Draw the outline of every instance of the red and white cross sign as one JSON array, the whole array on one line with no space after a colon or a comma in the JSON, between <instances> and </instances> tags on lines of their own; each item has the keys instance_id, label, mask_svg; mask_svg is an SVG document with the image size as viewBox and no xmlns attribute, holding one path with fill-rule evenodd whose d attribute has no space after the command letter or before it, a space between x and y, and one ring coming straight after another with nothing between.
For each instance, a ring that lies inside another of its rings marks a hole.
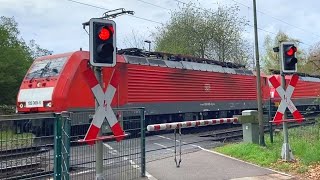
<instances>
[{"instance_id":1,"label":"red and white cross sign","mask_svg":"<svg viewBox=\"0 0 320 180\"><path fill-rule=\"evenodd\" d=\"M280 124L282 120L282 119L287 106L288 108L293 115L294 119L299 122L300 122L304 119L291 100L291 97L295 88L299 78L299 76L295 74L296 75L293 75L285 92L282 87L281 87L279 82L278 81L275 76L272 76L269 80L272 85L276 90L281 98L281 102L279 106L275 116L273 120L276 124Z\"/></svg>"},{"instance_id":2,"label":"red and white cross sign","mask_svg":"<svg viewBox=\"0 0 320 180\"><path fill-rule=\"evenodd\" d=\"M83 72L84 76L94 95L98 103L98 108L97 106L96 111L90 126L84 139L85 141L88 140L96 139L99 131L102 125L105 118L106 118L116 139L118 142L123 139L125 134L120 125L111 107L111 103L116 91L116 87L117 87L119 81L119 77L117 73L113 73L110 83L107 88L106 92L104 93L93 72L91 69L87 69L87 70ZM90 144L94 144L94 141L87 141L89 145Z\"/></svg>"}]
</instances>

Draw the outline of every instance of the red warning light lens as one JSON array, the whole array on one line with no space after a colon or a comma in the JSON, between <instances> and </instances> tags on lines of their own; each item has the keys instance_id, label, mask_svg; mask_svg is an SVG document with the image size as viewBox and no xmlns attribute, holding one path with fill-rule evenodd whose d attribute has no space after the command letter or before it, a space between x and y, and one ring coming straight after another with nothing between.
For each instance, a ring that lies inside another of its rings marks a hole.
<instances>
[{"instance_id":1,"label":"red warning light lens","mask_svg":"<svg viewBox=\"0 0 320 180\"><path fill-rule=\"evenodd\" d=\"M290 48L287 52L286 50L286 54L289 56L292 56L297 50L298 49L294 46L290 47Z\"/></svg>"},{"instance_id":2,"label":"red warning light lens","mask_svg":"<svg viewBox=\"0 0 320 180\"><path fill-rule=\"evenodd\" d=\"M111 32L113 35L114 31L113 26L109 26L108 28Z\"/></svg>"},{"instance_id":3,"label":"red warning light lens","mask_svg":"<svg viewBox=\"0 0 320 180\"><path fill-rule=\"evenodd\" d=\"M99 38L102 40L108 40L110 37L111 36L110 31L108 28L104 27L100 30L99 34Z\"/></svg>"}]
</instances>

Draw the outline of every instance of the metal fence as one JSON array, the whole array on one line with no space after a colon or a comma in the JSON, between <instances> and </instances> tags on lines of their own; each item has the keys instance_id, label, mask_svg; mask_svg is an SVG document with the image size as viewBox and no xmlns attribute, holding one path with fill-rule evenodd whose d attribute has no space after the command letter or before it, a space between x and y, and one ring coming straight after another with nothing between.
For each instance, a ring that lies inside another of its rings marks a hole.
<instances>
[{"instance_id":1,"label":"metal fence","mask_svg":"<svg viewBox=\"0 0 320 180\"><path fill-rule=\"evenodd\" d=\"M43 113L41 114L28 114L6 115L0 116L0 179L46 179L50 178L61 179L68 179L60 177L67 177L68 172L68 168L60 166L58 166L58 163L65 164L69 161L67 157L69 137L64 135L68 130L68 124L66 124L67 114Z\"/></svg>"},{"instance_id":2,"label":"metal fence","mask_svg":"<svg viewBox=\"0 0 320 180\"><path fill-rule=\"evenodd\" d=\"M78 142L84 137L92 119L94 111L87 111L57 114L55 113L30 114L21 114L0 116L0 179L61 179L65 180L72 179L95 179L95 156L96 146ZM103 175L105 179L125 180L132 179L137 179L145 175L145 117L143 108L135 108L133 109L114 109L115 112L124 130L127 135L124 140L117 142L113 139L103 140ZM102 131L103 136L107 136L112 134L112 133L106 121Z\"/></svg>"},{"instance_id":3,"label":"metal fence","mask_svg":"<svg viewBox=\"0 0 320 180\"><path fill-rule=\"evenodd\" d=\"M103 175L105 179L124 180L137 179L145 175L145 141L144 108L134 108L132 109L113 109L119 120L123 129L127 135L124 140L118 142L113 139L105 140L103 142ZM70 179L86 179L95 179L95 165L96 161L95 157L96 149L96 145L88 145L85 143L79 143L79 140L83 139L85 135L71 135L71 142L72 146L70 152L71 157L70 162L71 173L70 174ZM95 111L87 111L84 112L71 113L72 124L74 119L91 118ZM106 121L103 125L102 135L104 136L113 135ZM76 134L77 130L75 129L71 131ZM77 129L83 129L79 125ZM81 125L87 126L85 123Z\"/></svg>"},{"instance_id":4,"label":"metal fence","mask_svg":"<svg viewBox=\"0 0 320 180\"><path fill-rule=\"evenodd\" d=\"M62 116L60 115L56 116L55 120L54 135L54 158L54 179L57 180L69 180L70 172L69 174L70 166L70 142L71 122L70 116L68 113L68 116Z\"/></svg>"}]
</instances>

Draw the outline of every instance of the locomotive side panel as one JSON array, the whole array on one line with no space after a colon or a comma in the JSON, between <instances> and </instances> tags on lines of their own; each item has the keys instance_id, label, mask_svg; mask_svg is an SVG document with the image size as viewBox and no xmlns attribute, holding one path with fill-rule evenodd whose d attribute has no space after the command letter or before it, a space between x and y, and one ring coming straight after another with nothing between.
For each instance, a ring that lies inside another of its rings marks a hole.
<instances>
[{"instance_id":1,"label":"locomotive side panel","mask_svg":"<svg viewBox=\"0 0 320 180\"><path fill-rule=\"evenodd\" d=\"M306 77L299 77L296 87L293 93L291 98L296 107L303 112L305 109L309 109L311 105L312 106L316 105L318 106L319 103L317 99L320 95L320 79L316 78ZM274 96L272 99L275 104L276 102L276 106L278 106L281 100L281 99L279 95L274 88L270 85L270 90L272 94L274 91ZM292 76L286 76L286 89L290 81L291 77ZM279 75L274 75L277 79L280 83L281 81L281 76ZM316 109L319 109L319 107L316 107Z\"/></svg>"},{"instance_id":2,"label":"locomotive side panel","mask_svg":"<svg viewBox=\"0 0 320 180\"><path fill-rule=\"evenodd\" d=\"M178 69L162 67L127 64L128 76L128 106L138 105L147 107L147 113L153 114L160 113L198 112L205 111L228 110L235 109L241 109L250 107L254 108L256 105L256 85L255 76L235 74L199 71L192 70Z\"/></svg>"},{"instance_id":3,"label":"locomotive side panel","mask_svg":"<svg viewBox=\"0 0 320 180\"><path fill-rule=\"evenodd\" d=\"M297 85L293 94L293 98L301 98L306 97L304 98L313 97L318 97L320 94L320 84L317 82L303 81L299 80L301 81L298 81Z\"/></svg>"}]
</instances>

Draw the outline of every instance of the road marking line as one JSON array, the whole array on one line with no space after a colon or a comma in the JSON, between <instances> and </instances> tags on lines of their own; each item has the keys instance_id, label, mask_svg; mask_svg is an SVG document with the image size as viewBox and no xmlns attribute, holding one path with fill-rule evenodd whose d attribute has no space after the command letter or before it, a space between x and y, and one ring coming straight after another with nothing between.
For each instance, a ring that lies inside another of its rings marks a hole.
<instances>
[{"instance_id":1,"label":"road marking line","mask_svg":"<svg viewBox=\"0 0 320 180\"><path fill-rule=\"evenodd\" d=\"M173 140L169 138L164 136L159 135L155 135L158 137L169 140Z\"/></svg>"},{"instance_id":2,"label":"road marking line","mask_svg":"<svg viewBox=\"0 0 320 180\"><path fill-rule=\"evenodd\" d=\"M167 146L157 143L153 143L156 145L157 145L162 147L167 149L165 150L174 151L173 149L167 147Z\"/></svg>"},{"instance_id":3,"label":"road marking line","mask_svg":"<svg viewBox=\"0 0 320 180\"><path fill-rule=\"evenodd\" d=\"M106 146L108 149L113 150L113 146L112 148L109 144L106 143L103 143L105 147Z\"/></svg>"},{"instance_id":4,"label":"road marking line","mask_svg":"<svg viewBox=\"0 0 320 180\"><path fill-rule=\"evenodd\" d=\"M179 140L175 140L164 136L158 135L157 134L158 137L172 141L181 142ZM185 142L182 141L182 144L189 145L195 147L201 147L193 144L189 144ZM157 144L159 143L155 143L153 144Z\"/></svg>"},{"instance_id":5,"label":"road marking line","mask_svg":"<svg viewBox=\"0 0 320 180\"><path fill-rule=\"evenodd\" d=\"M73 173L71 174L72 176L84 174L88 173L93 172L96 170L94 169L90 170L88 170L79 172L77 173Z\"/></svg>"},{"instance_id":6,"label":"road marking line","mask_svg":"<svg viewBox=\"0 0 320 180\"><path fill-rule=\"evenodd\" d=\"M140 169L141 169L139 165L138 165L132 160L130 160L126 157L122 157L123 160L128 161L129 161L130 165L134 168L139 170ZM113 153L119 154L118 153L118 151L113 148L113 147L106 143L103 143L104 146L111 150L111 152L108 152L112 154ZM157 180L156 178L151 175L151 174L146 171L145 173L146 177L150 180Z\"/></svg>"}]
</instances>

